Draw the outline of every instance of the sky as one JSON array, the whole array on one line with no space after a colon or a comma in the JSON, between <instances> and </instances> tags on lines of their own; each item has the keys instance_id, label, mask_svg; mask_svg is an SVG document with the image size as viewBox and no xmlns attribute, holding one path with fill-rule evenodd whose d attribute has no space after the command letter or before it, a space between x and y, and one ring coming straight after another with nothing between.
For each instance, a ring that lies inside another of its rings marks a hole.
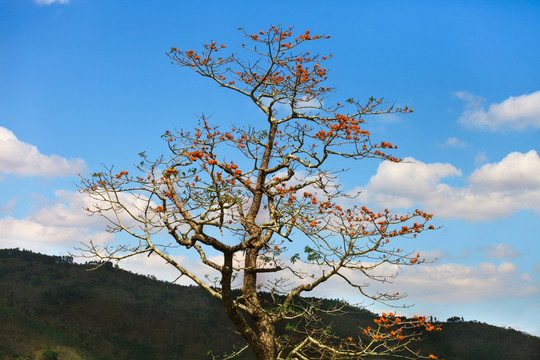
<instances>
[{"instance_id":1,"label":"sky","mask_svg":"<svg viewBox=\"0 0 540 360\"><path fill-rule=\"evenodd\" d=\"M227 44L231 50L244 41L238 27L254 33L274 25L293 26L296 31L331 35L331 39L306 44L322 54L334 54L328 64L328 84L336 88L331 99L382 97L391 104L412 106L414 113L370 118L367 124L375 141L383 140L399 145L395 155L409 161L399 164L368 160L348 165L349 172L339 177L346 191L361 191L358 202L376 208L389 208L398 212L422 208L434 214L433 224L442 228L402 243L410 251L418 251L433 262L403 269L390 287L409 294L404 303L414 306L398 312L433 315L441 320L457 316L540 335L540 52L540 1L280 1L211 1L0 0L0 248L20 248L50 254L67 254L82 242L113 243L115 236L105 231L105 222L83 212L89 200L77 191L81 177L112 165L119 169L137 162L140 151L156 156L168 150L160 136L166 130L193 128L199 114L212 114L211 120L223 125L255 123L257 114L252 104L171 63L165 54L171 47L194 49L211 40ZM177 276L158 259L144 256L119 265L130 270L171 280ZM360 303L362 298L341 283L333 282L315 294ZM388 310L380 304L372 304L371 311Z\"/></svg>"}]
</instances>

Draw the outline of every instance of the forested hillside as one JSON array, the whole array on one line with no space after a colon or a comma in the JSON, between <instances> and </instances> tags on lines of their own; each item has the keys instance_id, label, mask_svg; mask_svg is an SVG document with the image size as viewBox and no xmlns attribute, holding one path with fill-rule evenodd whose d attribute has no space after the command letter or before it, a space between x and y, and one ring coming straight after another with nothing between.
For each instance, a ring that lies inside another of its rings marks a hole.
<instances>
[{"instance_id":1,"label":"forested hillside","mask_svg":"<svg viewBox=\"0 0 540 360\"><path fill-rule=\"evenodd\" d=\"M14 249L0 250L0 352L0 359L141 359L211 359L210 353L218 354L233 351L233 344L241 344L241 338L234 333L220 303L198 288L173 285L119 269L107 264L94 271L88 271L92 264L74 264L71 257L49 256ZM453 321L440 324L444 331L426 334L426 339L419 344L424 354L435 353L443 360L480 360L515 359L532 360L540 358L540 339L514 330L504 329L476 322L462 322L457 316ZM353 335L358 326L372 323L375 315L366 310L348 307L349 314L326 320L333 322L332 330L345 337ZM330 307L340 303L336 300L326 300L321 306ZM251 354L246 351L240 359L252 359ZM287 331L284 323L281 331Z\"/></svg>"}]
</instances>

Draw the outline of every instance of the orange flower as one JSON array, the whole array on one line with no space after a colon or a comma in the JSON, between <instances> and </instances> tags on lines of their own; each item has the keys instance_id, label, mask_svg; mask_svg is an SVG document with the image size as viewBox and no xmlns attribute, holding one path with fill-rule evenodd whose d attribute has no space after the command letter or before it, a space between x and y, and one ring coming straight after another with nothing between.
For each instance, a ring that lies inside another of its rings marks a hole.
<instances>
[{"instance_id":1,"label":"orange flower","mask_svg":"<svg viewBox=\"0 0 540 360\"><path fill-rule=\"evenodd\" d=\"M347 340L352 342L353 340L353 338L351 337L347 337Z\"/></svg>"},{"instance_id":2,"label":"orange flower","mask_svg":"<svg viewBox=\"0 0 540 360\"><path fill-rule=\"evenodd\" d=\"M124 175L128 175L128 172L126 171L121 171L120 173L116 175L116 178L119 178Z\"/></svg>"}]
</instances>

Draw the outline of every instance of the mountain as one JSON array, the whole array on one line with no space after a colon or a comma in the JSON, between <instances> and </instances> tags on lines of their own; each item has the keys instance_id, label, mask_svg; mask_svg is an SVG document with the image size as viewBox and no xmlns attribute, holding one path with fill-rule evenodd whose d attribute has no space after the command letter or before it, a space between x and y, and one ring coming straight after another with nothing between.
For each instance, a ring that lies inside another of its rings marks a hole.
<instances>
[{"instance_id":1,"label":"mountain","mask_svg":"<svg viewBox=\"0 0 540 360\"><path fill-rule=\"evenodd\" d=\"M16 249L2 249L0 255L0 360L46 359L71 360L132 359L136 360L169 359L211 359L210 353L218 354L233 351L233 344L241 344L242 340L232 329L232 324L225 315L222 304L200 288L174 285L117 268L108 263L93 271L89 271L96 263L75 264L71 257L49 256ZM440 332L426 334L426 339L419 344L422 353L435 353L442 360L529 360L540 359L540 338L509 329L505 329L477 322L465 322L456 317L449 322L436 324L444 329ZM358 331L358 326L372 325L375 315L365 309L351 308L349 314L332 318L334 332L348 335ZM325 300L323 305L329 307L336 304L339 300ZM254 358L246 351L238 360L246 360Z\"/></svg>"}]
</instances>

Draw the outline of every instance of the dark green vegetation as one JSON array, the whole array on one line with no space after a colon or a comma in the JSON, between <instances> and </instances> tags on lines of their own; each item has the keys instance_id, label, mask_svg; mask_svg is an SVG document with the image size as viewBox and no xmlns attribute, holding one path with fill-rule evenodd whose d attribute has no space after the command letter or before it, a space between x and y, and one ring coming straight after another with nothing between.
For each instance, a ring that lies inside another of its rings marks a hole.
<instances>
[{"instance_id":1,"label":"dark green vegetation","mask_svg":"<svg viewBox=\"0 0 540 360\"><path fill-rule=\"evenodd\" d=\"M94 271L86 271L92 266L74 264L70 257L52 257L25 251L5 249L0 251L0 359L56 359L60 360L99 359L194 359L210 359L208 351L218 354L231 351L242 339L231 330L231 324L224 314L221 303L207 295L201 288L172 285L115 268L108 263ZM457 317L450 322L442 323L443 332L426 334L426 339L419 344L424 354L435 353L440 359L453 360L540 359L540 339L517 331L504 329L476 322L464 322ZM348 315L329 319L334 323L332 330L345 337L358 333L358 326L372 325L375 314L353 307ZM337 301L329 300L322 305L328 307L335 305ZM242 359L252 359L247 351Z\"/></svg>"}]
</instances>

